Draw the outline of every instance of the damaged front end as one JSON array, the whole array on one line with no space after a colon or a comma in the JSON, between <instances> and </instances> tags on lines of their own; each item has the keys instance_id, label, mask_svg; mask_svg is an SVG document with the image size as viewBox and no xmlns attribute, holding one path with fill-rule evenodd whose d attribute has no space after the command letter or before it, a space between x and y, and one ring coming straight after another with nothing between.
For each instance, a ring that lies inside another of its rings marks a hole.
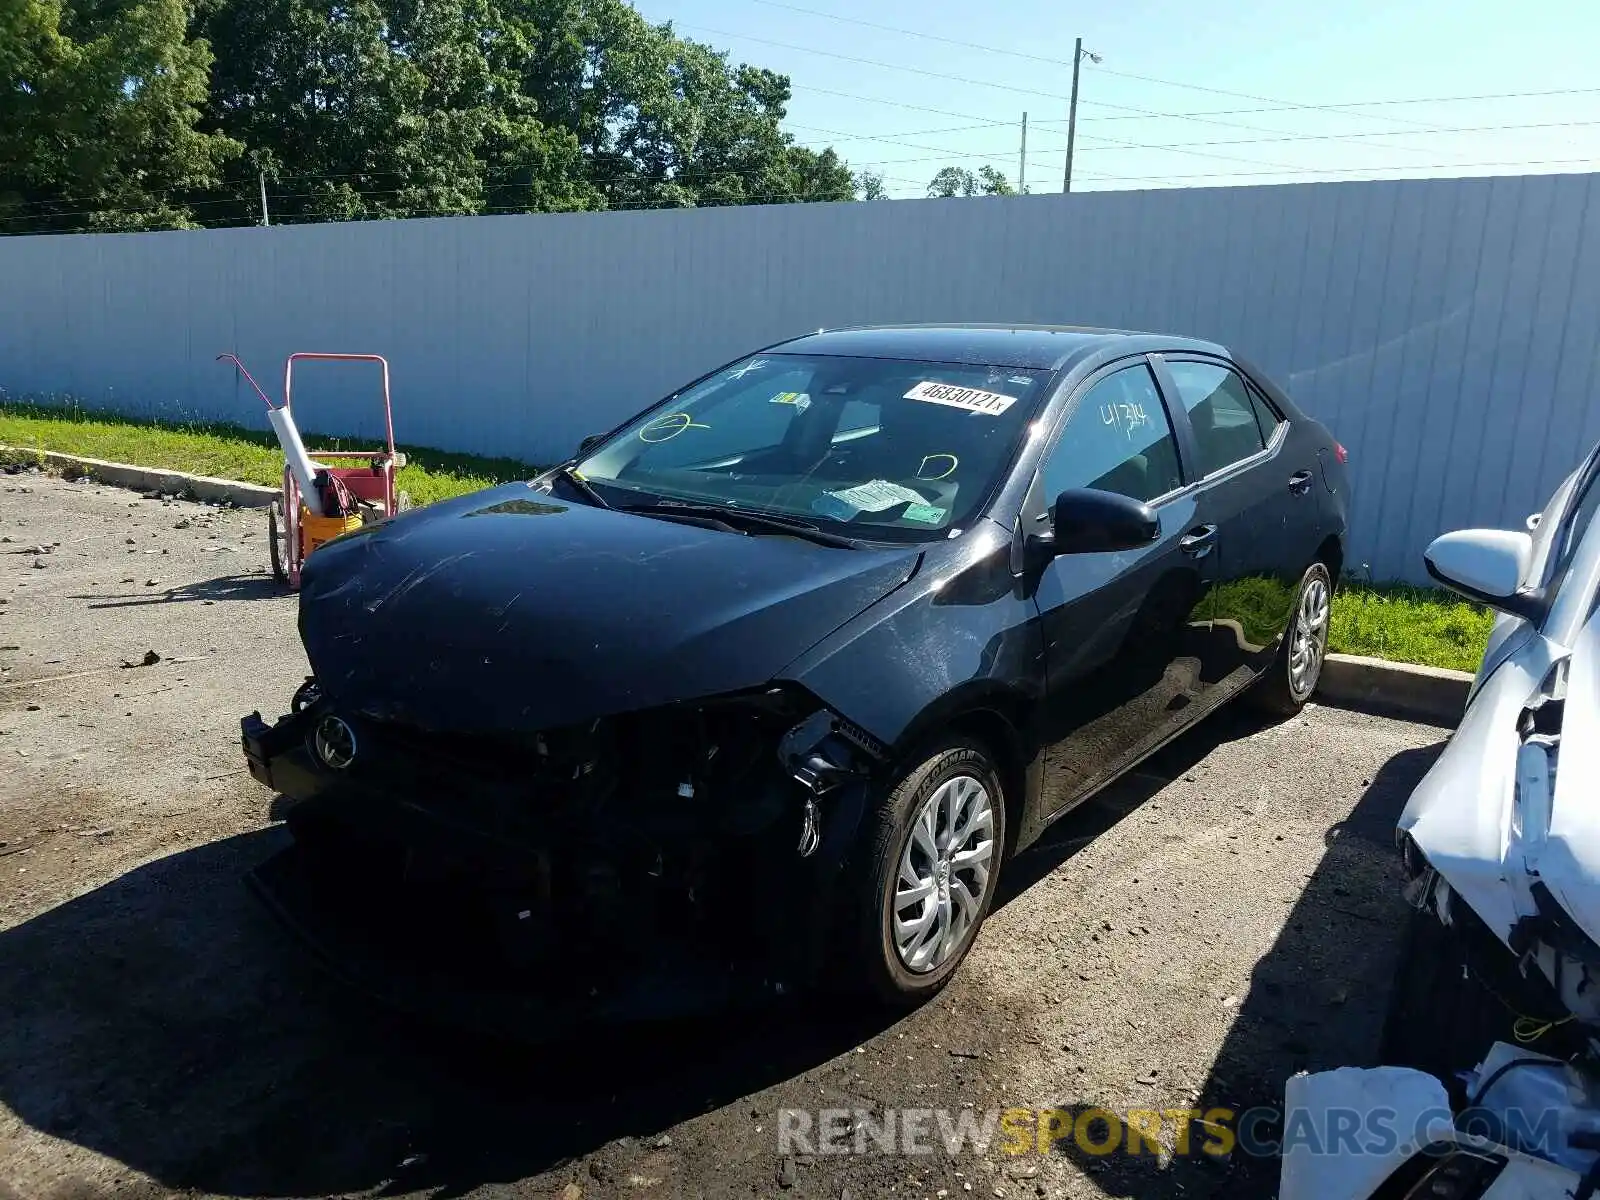
<instances>
[{"instance_id":1,"label":"damaged front end","mask_svg":"<svg viewBox=\"0 0 1600 1200\"><path fill-rule=\"evenodd\" d=\"M1600 1034L1600 818L1592 796L1600 771L1600 628L1591 623L1578 637L1570 656L1553 643L1537 638L1490 675L1438 763L1415 791L1398 826L1408 872L1407 897L1456 932L1467 951L1501 959L1483 969L1517 991L1504 999L1522 1014L1536 1013L1564 1026L1570 1017L1580 1029ZM1506 973L1506 951L1515 969Z\"/></svg>"},{"instance_id":2,"label":"damaged front end","mask_svg":"<svg viewBox=\"0 0 1600 1200\"><path fill-rule=\"evenodd\" d=\"M269 906L343 974L407 1007L467 1004L463 1017L475 1025L493 1024L498 1010L517 1032L528 1033L528 1017L626 1019L678 1015L790 989L814 979L827 956L832 892L862 817L868 785L885 748L795 686L777 686L613 716L523 735L441 733L343 708L309 680L289 713L270 725L255 713L241 720L244 752L253 777L277 793L296 845L256 871L252 881Z\"/></svg>"}]
</instances>

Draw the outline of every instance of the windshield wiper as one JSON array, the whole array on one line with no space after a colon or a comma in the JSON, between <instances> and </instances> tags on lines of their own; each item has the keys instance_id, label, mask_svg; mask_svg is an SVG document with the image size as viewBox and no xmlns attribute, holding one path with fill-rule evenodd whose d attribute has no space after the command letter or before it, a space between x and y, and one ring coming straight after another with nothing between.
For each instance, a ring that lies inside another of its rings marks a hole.
<instances>
[{"instance_id":1,"label":"windshield wiper","mask_svg":"<svg viewBox=\"0 0 1600 1200\"><path fill-rule=\"evenodd\" d=\"M624 511L665 517L692 516L714 520L742 531L787 534L832 547L860 549L861 543L851 538L825 531L815 525L797 518L765 513L757 513L735 507L671 500L662 500L646 504L627 507Z\"/></svg>"},{"instance_id":2,"label":"windshield wiper","mask_svg":"<svg viewBox=\"0 0 1600 1200\"><path fill-rule=\"evenodd\" d=\"M578 474L571 465L562 465L554 469L554 474L568 484L594 506L608 509L612 507L596 489Z\"/></svg>"}]
</instances>

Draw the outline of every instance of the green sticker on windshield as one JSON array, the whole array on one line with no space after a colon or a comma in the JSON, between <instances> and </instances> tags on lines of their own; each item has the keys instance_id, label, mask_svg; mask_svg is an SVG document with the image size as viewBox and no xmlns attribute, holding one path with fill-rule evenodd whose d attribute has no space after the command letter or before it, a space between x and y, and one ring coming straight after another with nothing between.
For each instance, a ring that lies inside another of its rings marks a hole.
<instances>
[{"instance_id":1,"label":"green sticker on windshield","mask_svg":"<svg viewBox=\"0 0 1600 1200\"><path fill-rule=\"evenodd\" d=\"M941 507L922 504L909 504L901 515L904 519L934 525L939 523L947 516L948 509Z\"/></svg>"}]
</instances>

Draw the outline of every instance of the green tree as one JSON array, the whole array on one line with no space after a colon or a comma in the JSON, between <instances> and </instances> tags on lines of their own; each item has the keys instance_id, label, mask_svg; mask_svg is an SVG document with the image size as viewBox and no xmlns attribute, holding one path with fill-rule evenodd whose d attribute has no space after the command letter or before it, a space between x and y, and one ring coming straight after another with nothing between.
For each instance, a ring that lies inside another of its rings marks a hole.
<instances>
[{"instance_id":1,"label":"green tree","mask_svg":"<svg viewBox=\"0 0 1600 1200\"><path fill-rule=\"evenodd\" d=\"M133 228L259 220L258 172L266 178L273 221L855 199L857 181L835 151L802 148L782 128L791 92L788 79L646 22L625 0L0 0L0 207L13 228L23 215L88 205L97 228Z\"/></svg>"},{"instance_id":2,"label":"green tree","mask_svg":"<svg viewBox=\"0 0 1600 1200\"><path fill-rule=\"evenodd\" d=\"M599 197L583 182L583 165L575 138L543 124L505 61L516 49L497 44L505 25L491 0L204 0L195 22L219 49L209 114L212 124L242 141L270 182L275 219L467 214L498 209L564 209L593 207ZM233 189L244 213L253 210L254 180L246 177Z\"/></svg>"},{"instance_id":3,"label":"green tree","mask_svg":"<svg viewBox=\"0 0 1600 1200\"><path fill-rule=\"evenodd\" d=\"M515 23L532 51L520 63L523 91L534 100L544 118L573 133L590 167L589 179L612 207L673 206L851 199L855 193L849 170L832 151L814 152L799 146L780 128L791 93L787 77L756 67L730 64L726 53L675 35L669 25L652 26L622 0L504 0L518 12Z\"/></svg>"},{"instance_id":4,"label":"green tree","mask_svg":"<svg viewBox=\"0 0 1600 1200\"><path fill-rule=\"evenodd\" d=\"M885 199L887 195L882 175L863 170L854 177L855 189L860 199L867 201Z\"/></svg>"},{"instance_id":5,"label":"green tree","mask_svg":"<svg viewBox=\"0 0 1600 1200\"><path fill-rule=\"evenodd\" d=\"M990 165L985 165L979 168L978 175L980 191L985 195L1016 195L1015 190L1009 182L1005 175Z\"/></svg>"},{"instance_id":6,"label":"green tree","mask_svg":"<svg viewBox=\"0 0 1600 1200\"><path fill-rule=\"evenodd\" d=\"M194 225L197 218L188 201L218 183L224 164L240 152L236 140L197 128L207 92L211 53L205 41L188 39L183 0L142 0L122 5L65 7L57 0L0 0L0 228L9 233L77 229L125 230Z\"/></svg>"},{"instance_id":7,"label":"green tree","mask_svg":"<svg viewBox=\"0 0 1600 1200\"><path fill-rule=\"evenodd\" d=\"M946 167L937 172L928 185L927 196L935 198L971 197L978 195L1014 195L1015 191L1003 174L991 166L983 165L975 175L971 170L955 167Z\"/></svg>"}]
</instances>

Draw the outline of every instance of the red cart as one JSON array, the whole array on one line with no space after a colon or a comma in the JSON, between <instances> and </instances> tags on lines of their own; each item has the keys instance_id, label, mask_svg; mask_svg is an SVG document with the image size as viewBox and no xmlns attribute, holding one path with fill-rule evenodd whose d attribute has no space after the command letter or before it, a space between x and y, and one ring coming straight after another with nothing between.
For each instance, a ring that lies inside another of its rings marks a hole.
<instances>
[{"instance_id":1,"label":"red cart","mask_svg":"<svg viewBox=\"0 0 1600 1200\"><path fill-rule=\"evenodd\" d=\"M393 430L389 367L384 357L370 354L295 352L286 359L283 409L290 410L294 369L296 361L373 362L381 368L386 441L383 447L375 450L322 450L307 448L314 459L327 464L327 474L337 480L353 502L354 511L340 516L320 516L307 507L298 481L286 461L282 478L282 499L273 502L268 513L269 547L273 575L292 589L298 589L302 565L307 555L326 541L370 518L391 516L409 507L409 498L396 488L396 471L405 465L405 456L396 451ZM271 410L274 405L235 354L219 355L219 360L231 361Z\"/></svg>"}]
</instances>

